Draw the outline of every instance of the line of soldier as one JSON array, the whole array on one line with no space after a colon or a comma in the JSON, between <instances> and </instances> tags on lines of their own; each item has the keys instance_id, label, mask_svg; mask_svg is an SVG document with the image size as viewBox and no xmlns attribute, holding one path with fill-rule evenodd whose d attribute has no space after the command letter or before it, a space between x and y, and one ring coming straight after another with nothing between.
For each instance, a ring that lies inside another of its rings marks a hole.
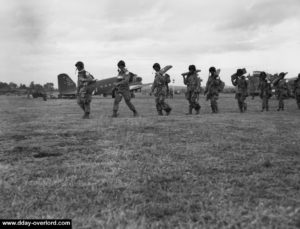
<instances>
[{"instance_id":1,"label":"line of soldier","mask_svg":"<svg viewBox=\"0 0 300 229\"><path fill-rule=\"evenodd\" d=\"M245 112L247 109L247 105L245 101L248 94L248 84L246 80L244 75L247 71L244 69L238 69L236 73L231 76L231 80L233 85L237 87L235 98L237 99L240 112ZM290 93L289 88L285 79L284 78L287 73L281 72L278 78L273 81L273 84L276 88L277 97L278 101L278 107L277 111L284 111L284 100L290 97ZM262 100L262 111L269 111L269 100L272 95L272 91L271 82L267 80L267 75L265 72L261 72L259 78L260 78L258 88L260 92L259 95ZM298 74L298 78L294 81L294 92L298 108L300 110L300 74Z\"/></svg>"},{"instance_id":2,"label":"line of soldier","mask_svg":"<svg viewBox=\"0 0 300 229\"><path fill-rule=\"evenodd\" d=\"M152 65L155 72L155 77L151 89L151 95L154 94L156 107L159 116L163 116L163 110L167 116L171 113L172 109L166 101L168 90L168 83L170 83L170 76L166 72L173 66L169 65L161 69L159 62ZM133 113L135 117L139 115L135 107L131 102L131 93L129 87L131 73L127 70L125 62L122 60L117 63L118 69L118 76L115 85L113 111L112 117L118 117L119 104L123 97L128 107ZM83 118L88 120L90 113L90 105L92 98L92 93L95 87L90 87L95 81L94 77L84 69L84 62L78 61L75 65L78 72L77 102L84 112ZM185 96L189 103L189 107L187 115L191 115L193 110L195 110L197 116L200 112L201 107L199 103L199 97L201 90L201 80L198 74L201 70L197 70L195 65L190 65L188 68L189 72L182 73L184 85L187 85L187 90ZM217 100L218 100L219 94L223 89L225 85L223 81L219 78L220 70L210 66L209 71L209 77L204 92L207 101L210 100L212 113L217 113L219 112ZM245 77L246 69L237 69L237 72L231 76L232 83L236 88L235 98L237 99L239 109L241 113L245 112L247 109L247 105L245 101L248 95L248 83ZM265 72L260 72L260 82L259 84L260 96L262 100L262 111L269 110L268 102L272 94L271 84L267 80L267 76ZM273 83L278 89L278 98L279 102L277 111L284 110L284 101L289 95L287 83L284 79L286 73L281 72L278 77ZM294 84L295 95L298 107L300 110L300 73Z\"/></svg>"}]
</instances>

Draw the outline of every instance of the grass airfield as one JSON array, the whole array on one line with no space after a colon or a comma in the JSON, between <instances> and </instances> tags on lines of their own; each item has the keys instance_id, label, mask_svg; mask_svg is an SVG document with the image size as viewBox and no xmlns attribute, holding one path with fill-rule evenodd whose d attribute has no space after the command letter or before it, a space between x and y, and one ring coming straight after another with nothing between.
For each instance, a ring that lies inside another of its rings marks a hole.
<instances>
[{"instance_id":1,"label":"grass airfield","mask_svg":"<svg viewBox=\"0 0 300 229\"><path fill-rule=\"evenodd\" d=\"M188 104L183 95L167 100L173 109L170 116L158 117L155 109L154 98L137 94L132 101L142 117L134 118L122 100L118 118L111 118L113 101L111 98L93 97L91 119L81 120L82 112L75 100L56 100L28 99L24 97L0 96L0 218L72 219L73 228L266 228L300 228L300 112L297 108L295 100L286 100L286 111L276 112L278 101L270 99L270 112L260 112L261 100L257 97L253 100L247 99L248 109L246 113L240 114L233 94L220 94L219 103L220 114L211 114L210 104L202 95L200 99L201 109L200 115L187 116Z\"/></svg>"}]
</instances>

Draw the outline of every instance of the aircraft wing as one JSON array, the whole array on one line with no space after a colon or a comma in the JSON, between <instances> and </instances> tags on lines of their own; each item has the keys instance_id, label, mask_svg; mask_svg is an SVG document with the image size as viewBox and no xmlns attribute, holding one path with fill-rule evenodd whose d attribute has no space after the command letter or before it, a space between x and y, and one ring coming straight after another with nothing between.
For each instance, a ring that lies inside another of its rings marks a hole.
<instances>
[{"instance_id":1,"label":"aircraft wing","mask_svg":"<svg viewBox=\"0 0 300 229\"><path fill-rule=\"evenodd\" d=\"M149 86L150 86L154 83L149 83L141 85L144 87Z\"/></svg>"}]
</instances>

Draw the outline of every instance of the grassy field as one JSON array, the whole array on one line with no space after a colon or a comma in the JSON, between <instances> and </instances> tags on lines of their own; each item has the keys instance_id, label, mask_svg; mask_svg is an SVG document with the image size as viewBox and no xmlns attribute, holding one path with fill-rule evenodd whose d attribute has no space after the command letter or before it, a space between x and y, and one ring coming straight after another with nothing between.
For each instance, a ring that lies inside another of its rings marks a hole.
<instances>
[{"instance_id":1,"label":"grassy field","mask_svg":"<svg viewBox=\"0 0 300 229\"><path fill-rule=\"evenodd\" d=\"M120 117L115 119L110 118L113 100L109 98L94 98L92 102L92 112L90 121L81 119L82 113L75 100L55 100L29 99L20 97L0 96L0 218L34 218L38 219L65 218L72 219L73 228L258 228L300 228L300 113L294 100L286 100L286 111L276 112L277 100L270 100L271 111L267 113L260 112L261 101L257 98L253 100L248 99L248 113L240 114L233 95L221 95L219 101L220 114L211 114L210 104L201 97L201 115L186 116L188 105L182 95L168 102L174 108L170 116L158 117L155 110L154 98L137 94L137 98L132 100L142 117L134 118L122 100L120 108Z\"/></svg>"}]
</instances>

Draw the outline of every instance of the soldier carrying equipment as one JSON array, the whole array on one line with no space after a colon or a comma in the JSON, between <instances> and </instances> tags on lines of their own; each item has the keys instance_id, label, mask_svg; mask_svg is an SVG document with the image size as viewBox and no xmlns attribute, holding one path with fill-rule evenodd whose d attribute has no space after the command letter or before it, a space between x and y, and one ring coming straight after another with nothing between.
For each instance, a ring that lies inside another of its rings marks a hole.
<instances>
[{"instance_id":1,"label":"soldier carrying equipment","mask_svg":"<svg viewBox=\"0 0 300 229\"><path fill-rule=\"evenodd\" d=\"M202 71L201 70L197 70L195 65L190 65L188 69L189 69L189 72L183 73L182 73L184 84L187 85L187 91L185 95L189 103L189 109L187 115L191 115L192 114L192 110L195 109L197 115L198 114L199 114L201 107L199 104L199 96L201 88L201 80L198 76L198 72Z\"/></svg>"},{"instance_id":2,"label":"soldier carrying equipment","mask_svg":"<svg viewBox=\"0 0 300 229\"><path fill-rule=\"evenodd\" d=\"M269 102L268 104L269 99L272 95L272 91L270 82L266 79L267 76L265 72L261 72L260 75L260 80L258 88L260 91L260 97L262 100L262 112L263 112L265 108L267 112L269 109Z\"/></svg>"},{"instance_id":3,"label":"soldier carrying equipment","mask_svg":"<svg viewBox=\"0 0 300 229\"><path fill-rule=\"evenodd\" d=\"M75 65L78 71L78 77L77 96L78 94L77 101L78 105L81 107L84 112L83 119L88 119L90 114L90 105L92 98L92 93L94 89L94 86L90 87L89 86L95 83L95 80L93 76L84 69L84 63L80 61L78 61Z\"/></svg>"},{"instance_id":4,"label":"soldier carrying equipment","mask_svg":"<svg viewBox=\"0 0 300 229\"><path fill-rule=\"evenodd\" d=\"M237 99L239 108L241 113L245 112L247 109L247 105L245 102L245 100L248 95L248 84L245 78L244 74L247 72L245 68L241 69L237 69L237 72L231 76L231 80L233 85L236 86L236 91L235 98Z\"/></svg>"},{"instance_id":5,"label":"soldier carrying equipment","mask_svg":"<svg viewBox=\"0 0 300 229\"><path fill-rule=\"evenodd\" d=\"M284 110L284 100L288 98L289 96L289 91L288 86L285 79L284 78L287 73L281 72L278 78L274 80L273 84L277 89L277 96L279 103L278 102L278 107L277 111Z\"/></svg>"},{"instance_id":6,"label":"soldier carrying equipment","mask_svg":"<svg viewBox=\"0 0 300 229\"><path fill-rule=\"evenodd\" d=\"M224 88L225 85L223 81L222 82L219 76L220 70L219 68L217 71L215 67L210 67L209 70L210 75L208 80L206 84L206 89L205 87L204 95L206 95L206 100L210 100L211 101L211 105L212 113L218 113L218 106L217 102L219 94Z\"/></svg>"},{"instance_id":7,"label":"soldier carrying equipment","mask_svg":"<svg viewBox=\"0 0 300 229\"><path fill-rule=\"evenodd\" d=\"M170 78L166 77L165 73L173 66L169 65L161 69L159 63L154 63L153 68L155 71L155 77L151 90L151 94L154 93L155 99L156 107L158 114L158 115L162 116L163 114L163 110L165 111L167 116L169 115L172 109L165 101L165 100L167 96L167 88L166 84L170 82Z\"/></svg>"},{"instance_id":8,"label":"soldier carrying equipment","mask_svg":"<svg viewBox=\"0 0 300 229\"><path fill-rule=\"evenodd\" d=\"M131 94L130 90L129 85L130 80L132 80L134 74L130 73L126 68L125 62L122 60L120 60L117 65L118 67L118 73L117 82L115 82L115 86L116 86L114 93L115 100L114 101L113 109L113 113L112 117L117 117L118 115L119 104L121 101L124 96L124 98L125 102L130 110L132 111L134 116L138 116L138 112L136 110L134 106L131 102Z\"/></svg>"}]
</instances>

